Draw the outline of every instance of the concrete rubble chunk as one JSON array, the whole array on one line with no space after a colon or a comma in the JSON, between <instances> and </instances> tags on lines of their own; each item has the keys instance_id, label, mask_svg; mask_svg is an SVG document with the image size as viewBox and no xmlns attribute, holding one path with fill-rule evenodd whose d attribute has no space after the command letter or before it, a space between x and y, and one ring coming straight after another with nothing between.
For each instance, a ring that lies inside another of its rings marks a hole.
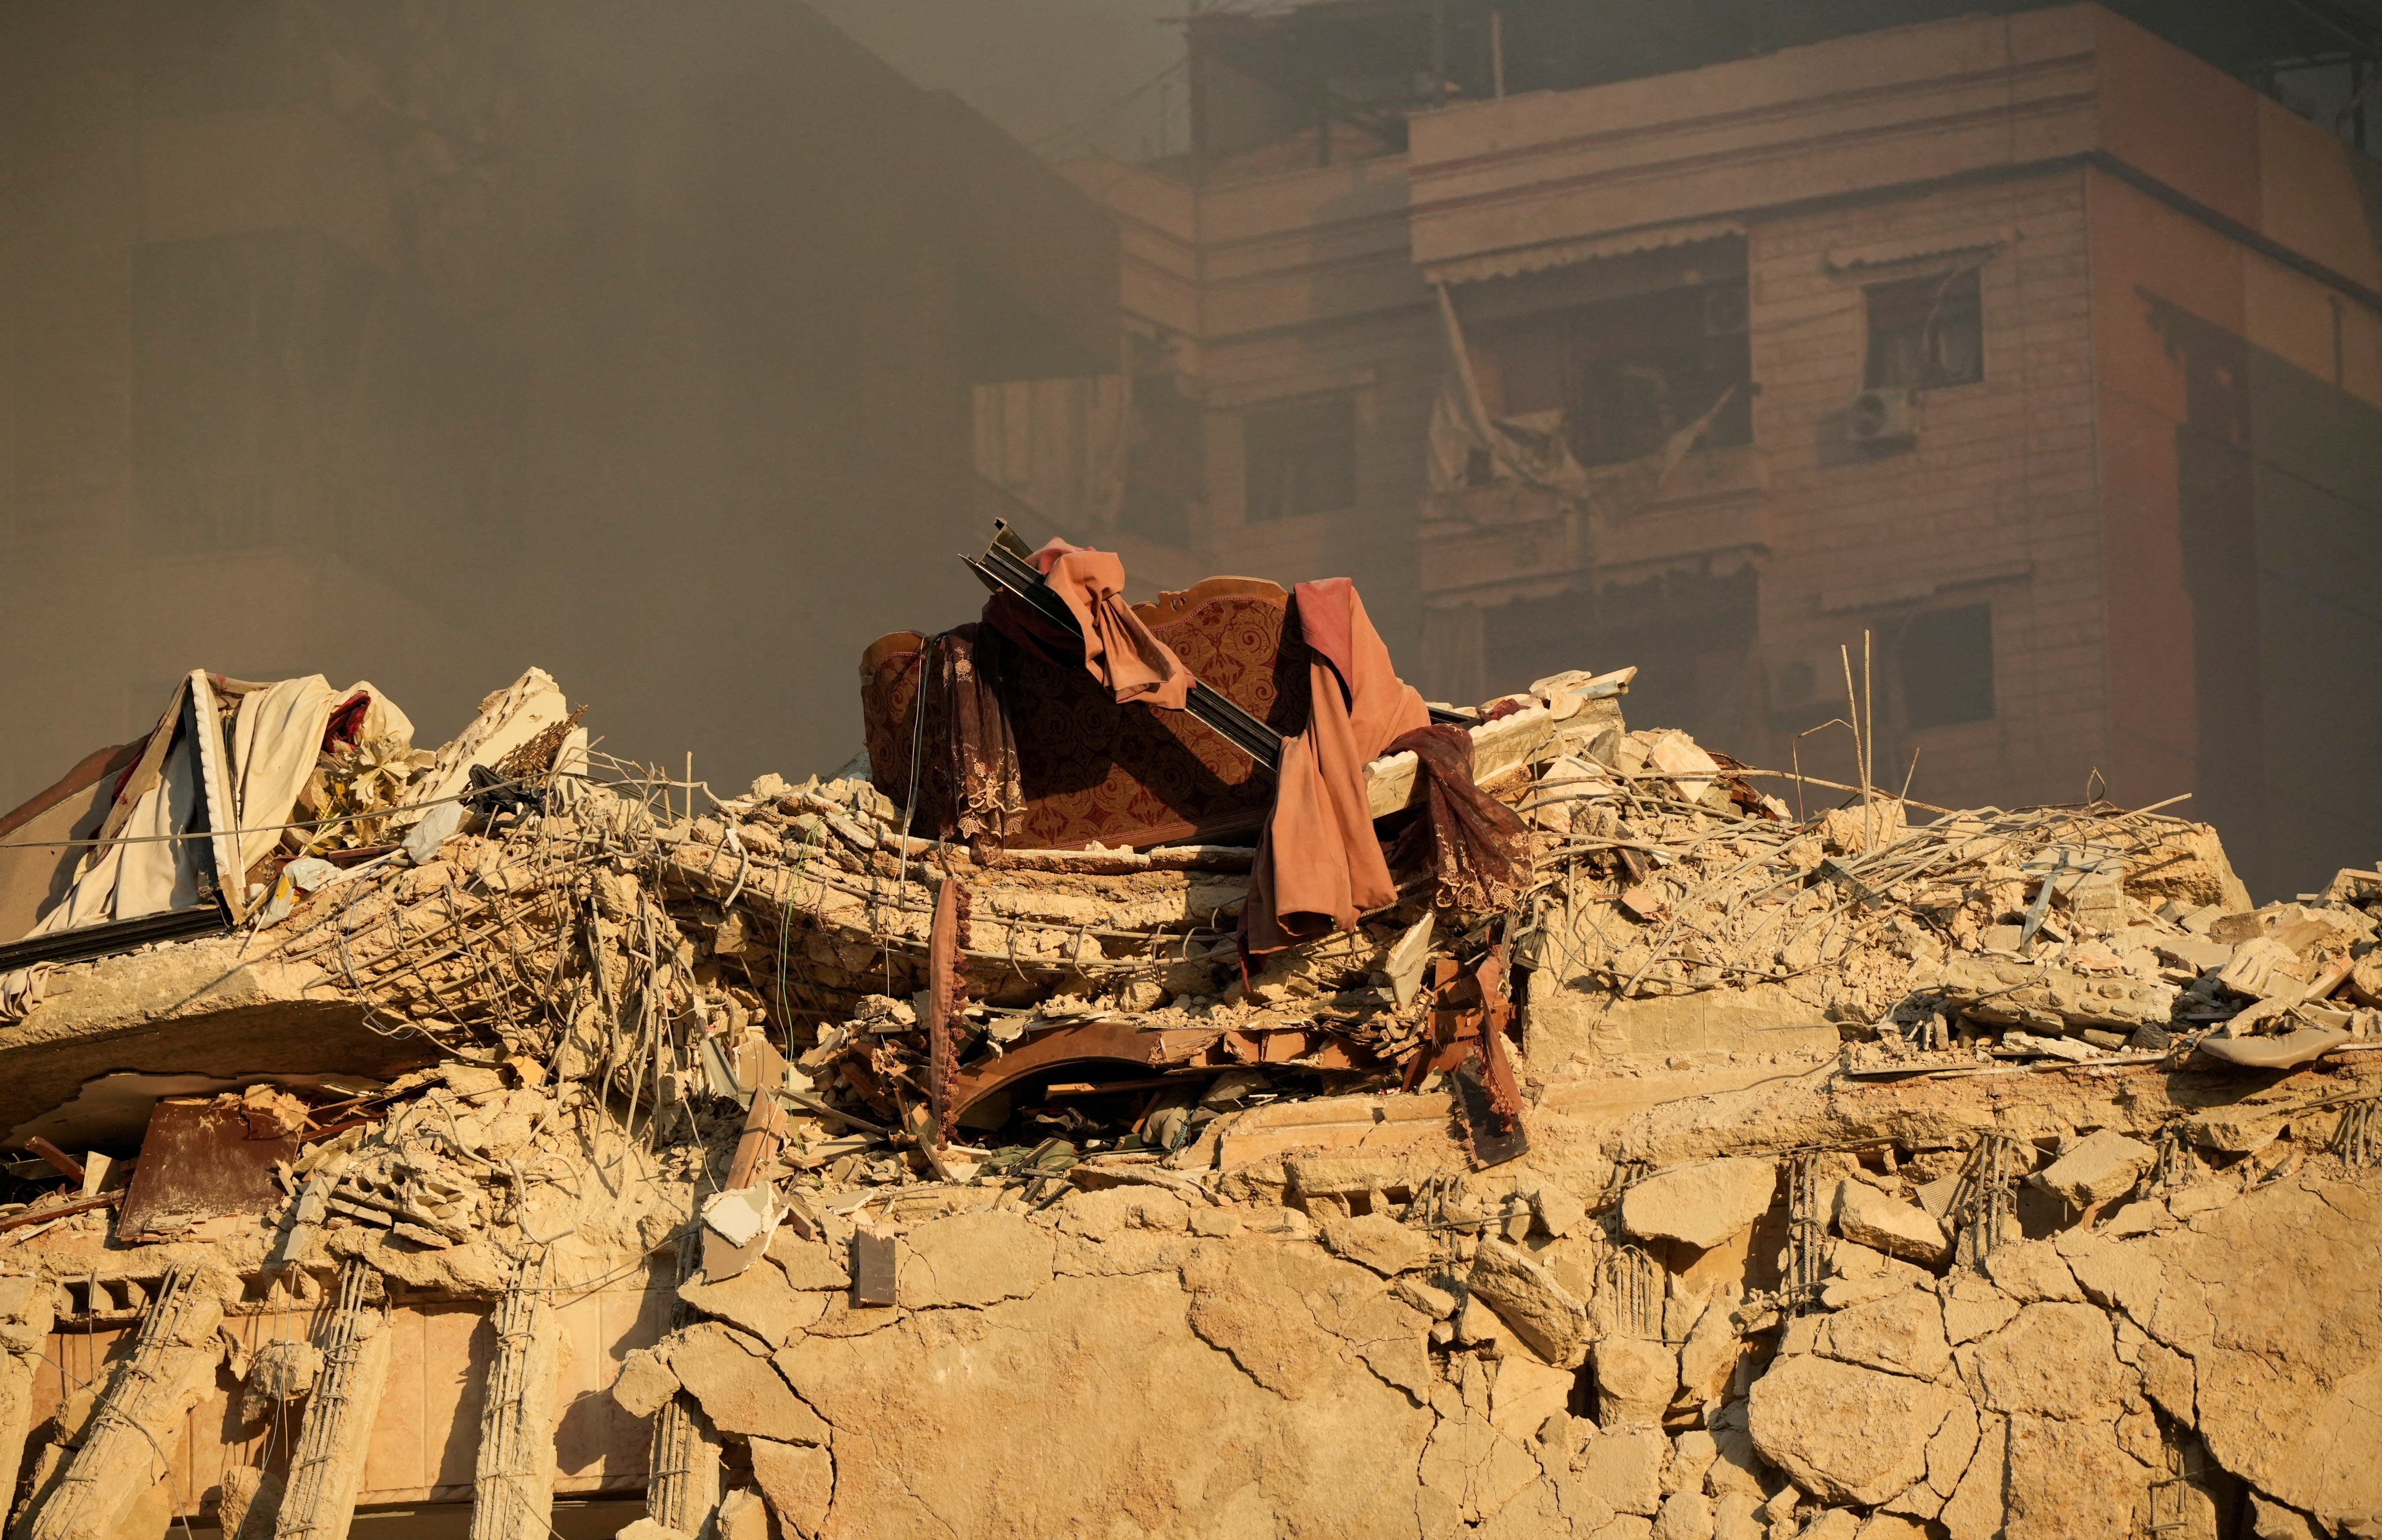
<instances>
[{"instance_id":1,"label":"concrete rubble chunk","mask_svg":"<svg viewBox=\"0 0 2382 1540\"><path fill-rule=\"evenodd\" d=\"M1580 1363L1587 1338L1586 1305L1553 1279L1552 1275L1514 1247L1493 1240L1481 1241L1467 1282L1472 1296L1486 1302L1543 1360L1559 1367Z\"/></svg>"},{"instance_id":2,"label":"concrete rubble chunk","mask_svg":"<svg viewBox=\"0 0 2382 1540\"><path fill-rule=\"evenodd\" d=\"M272 1540L283 1494L283 1481L279 1475L255 1467L239 1467L224 1472L221 1483L218 1510L218 1530L224 1540Z\"/></svg>"},{"instance_id":3,"label":"concrete rubble chunk","mask_svg":"<svg viewBox=\"0 0 2382 1540\"><path fill-rule=\"evenodd\" d=\"M2006 1243L1992 1250L1984 1259L1983 1270L1997 1287L2018 1301L2028 1303L2048 1301L2081 1302L2085 1297L2069 1266L2049 1239Z\"/></svg>"},{"instance_id":4,"label":"concrete rubble chunk","mask_svg":"<svg viewBox=\"0 0 2382 1540\"><path fill-rule=\"evenodd\" d=\"M1362 1265L1386 1277L1420 1269L1430 1263L1432 1249L1427 1237L1384 1215L1327 1217L1319 1227L1323 1245L1336 1255Z\"/></svg>"},{"instance_id":5,"label":"concrete rubble chunk","mask_svg":"<svg viewBox=\"0 0 2382 1540\"><path fill-rule=\"evenodd\" d=\"M1393 1291L1397 1298L1432 1319L1444 1320L1455 1314L1460 1302L1457 1296L1448 1290L1411 1277L1401 1277L1394 1286Z\"/></svg>"},{"instance_id":6,"label":"concrete rubble chunk","mask_svg":"<svg viewBox=\"0 0 2382 1540\"><path fill-rule=\"evenodd\" d=\"M798 1237L791 1228L781 1227L768 1242L767 1256L778 1265L791 1285L797 1289L831 1292L845 1289L851 1283L844 1247L819 1241L806 1241Z\"/></svg>"},{"instance_id":7,"label":"concrete rubble chunk","mask_svg":"<svg viewBox=\"0 0 2382 1540\"><path fill-rule=\"evenodd\" d=\"M1581 1201L1565 1189L1549 1184L1542 1184L1531 1193L1531 1203L1539 1228L1556 1240L1582 1233L1587 1221L1588 1210Z\"/></svg>"},{"instance_id":8,"label":"concrete rubble chunk","mask_svg":"<svg viewBox=\"0 0 2382 1540\"><path fill-rule=\"evenodd\" d=\"M276 1412L302 1398L311 1389L323 1365L322 1351L311 1342L285 1340L266 1343L257 1351L243 1379L240 1417L251 1425L271 1420Z\"/></svg>"},{"instance_id":9,"label":"concrete rubble chunk","mask_svg":"<svg viewBox=\"0 0 2382 1540\"><path fill-rule=\"evenodd\" d=\"M912 1228L901 1240L908 1253L898 1274L900 1302L904 1308L981 1307L1001 1300L1025 1297L1050 1281L1054 1271L1058 1242L1050 1229L1013 1214L979 1211L954 1215Z\"/></svg>"},{"instance_id":10,"label":"concrete rubble chunk","mask_svg":"<svg viewBox=\"0 0 2382 1540\"><path fill-rule=\"evenodd\" d=\"M1949 1242L1940 1224L1918 1206L1894 1199L1863 1182L1848 1179L1837 1184L1833 1208L1836 1228L1843 1238L1909 1262L1932 1265L1942 1261L1950 1252Z\"/></svg>"},{"instance_id":11,"label":"concrete rubble chunk","mask_svg":"<svg viewBox=\"0 0 2382 1540\"><path fill-rule=\"evenodd\" d=\"M2154 1233L2171 1227L2176 1221L2164 1201L2154 1199L2142 1199L2125 1204L2111 1215L2102 1228L2105 1235L2112 1239L2123 1239Z\"/></svg>"},{"instance_id":12,"label":"concrete rubble chunk","mask_svg":"<svg viewBox=\"0 0 2382 1540\"><path fill-rule=\"evenodd\" d=\"M1425 1490L1442 1495L1462 1522L1477 1523L1494 1519L1511 1502L1542 1479L1542 1469L1521 1443L1504 1437L1476 1418L1442 1418L1422 1452L1417 1473Z\"/></svg>"},{"instance_id":13,"label":"concrete rubble chunk","mask_svg":"<svg viewBox=\"0 0 2382 1540\"><path fill-rule=\"evenodd\" d=\"M1769 1529L1754 1515L1762 1499L1760 1494L1732 1490L1718 1497L1715 1501L1713 1540L1766 1540Z\"/></svg>"},{"instance_id":14,"label":"concrete rubble chunk","mask_svg":"<svg viewBox=\"0 0 2382 1540\"><path fill-rule=\"evenodd\" d=\"M1519 1441L1535 1434L1552 1415L1565 1414L1577 1385L1577 1373L1549 1366L1526 1354L1510 1354L1497 1361L1491 1394L1491 1424L1500 1432Z\"/></svg>"},{"instance_id":15,"label":"concrete rubble chunk","mask_svg":"<svg viewBox=\"0 0 2382 1540\"><path fill-rule=\"evenodd\" d=\"M1954 1540L1995 1540L2001 1534L2006 1515L2004 1494L2008 1480L2008 1419L1985 1412L1971 1417L1976 1429L1971 1457L1958 1477L1954 1491L1942 1506L1936 1520Z\"/></svg>"},{"instance_id":16,"label":"concrete rubble chunk","mask_svg":"<svg viewBox=\"0 0 2382 1540\"><path fill-rule=\"evenodd\" d=\"M817 1319L825 1307L825 1296L795 1290L779 1267L755 1265L747 1267L720 1282L706 1282L701 1274L680 1286L679 1298L695 1309L748 1331L773 1348L783 1345Z\"/></svg>"},{"instance_id":17,"label":"concrete rubble chunk","mask_svg":"<svg viewBox=\"0 0 2382 1540\"><path fill-rule=\"evenodd\" d=\"M2088 1301L2098 1305L2124 1310L2139 1323L2153 1317L2164 1285L2164 1269L2155 1253L2138 1242L2116 1242L2080 1227L2063 1232L2054 1243Z\"/></svg>"},{"instance_id":18,"label":"concrete rubble chunk","mask_svg":"<svg viewBox=\"0 0 2382 1540\"><path fill-rule=\"evenodd\" d=\"M772 1540L769 1509L760 1492L749 1487L738 1487L724 1495L716 1511L714 1531L718 1540Z\"/></svg>"},{"instance_id":19,"label":"concrete rubble chunk","mask_svg":"<svg viewBox=\"0 0 2382 1540\"><path fill-rule=\"evenodd\" d=\"M2217 984L2230 994L2253 999L2295 989L2303 983L2302 959L2291 948L2265 936L2255 936L2241 943L2216 974Z\"/></svg>"},{"instance_id":20,"label":"concrete rubble chunk","mask_svg":"<svg viewBox=\"0 0 2382 1540\"><path fill-rule=\"evenodd\" d=\"M1763 1159L1732 1158L1694 1163L1660 1171L1631 1185L1623 1195L1621 1211L1624 1227L1634 1236L1679 1240L1701 1250L1712 1248L1746 1229L1770 1207L1777 1182L1775 1164Z\"/></svg>"},{"instance_id":21,"label":"concrete rubble chunk","mask_svg":"<svg viewBox=\"0 0 2382 1540\"><path fill-rule=\"evenodd\" d=\"M1599 1422L1607 1428L1658 1424L1679 1387L1678 1356L1665 1343L1631 1337L1609 1336L1598 1340L1593 1351L1598 1399L1596 1412Z\"/></svg>"},{"instance_id":22,"label":"concrete rubble chunk","mask_svg":"<svg viewBox=\"0 0 2382 1540\"><path fill-rule=\"evenodd\" d=\"M1123 1186L1073 1193L1062 1204L1059 1226L1061 1232L1102 1241L1133 1229L1181 1232L1188 1228L1192 1211L1178 1196L1148 1188Z\"/></svg>"},{"instance_id":23,"label":"concrete rubble chunk","mask_svg":"<svg viewBox=\"0 0 2382 1540\"><path fill-rule=\"evenodd\" d=\"M1754 1384L1751 1393L1750 1431L1762 1457L1786 1473L1799 1487L1832 1501L1869 1506L1883 1504L1927 1475L1927 1443L1953 1408L1966 1399L1958 1392L1927 1381L1811 1355L1784 1357Z\"/></svg>"},{"instance_id":24,"label":"concrete rubble chunk","mask_svg":"<svg viewBox=\"0 0 2382 1540\"><path fill-rule=\"evenodd\" d=\"M663 1355L653 1349L632 1349L624 1357L612 1387L613 1399L632 1418L651 1417L677 1393L681 1384Z\"/></svg>"},{"instance_id":25,"label":"concrete rubble chunk","mask_svg":"<svg viewBox=\"0 0 2382 1540\"><path fill-rule=\"evenodd\" d=\"M2253 1492L2249 1495L2250 1520L2247 1532L2254 1540L2324 1540L2324 1534L2306 1514Z\"/></svg>"},{"instance_id":26,"label":"concrete rubble chunk","mask_svg":"<svg viewBox=\"0 0 2382 1540\"><path fill-rule=\"evenodd\" d=\"M2152 1479L2151 1472L2122 1450L2111 1424L2097 1421L2022 1416L2009 1418L2003 1525L2005 1540L2061 1540L2071 1535L2125 1534L2143 1520L2144 1496Z\"/></svg>"},{"instance_id":27,"label":"concrete rubble chunk","mask_svg":"<svg viewBox=\"0 0 2382 1540\"><path fill-rule=\"evenodd\" d=\"M1995 1332L2018 1313L2020 1302L1986 1280L1970 1273L1954 1272L1940 1286L1945 1336L1949 1343L1956 1346Z\"/></svg>"},{"instance_id":28,"label":"concrete rubble chunk","mask_svg":"<svg viewBox=\"0 0 2382 1540\"><path fill-rule=\"evenodd\" d=\"M782 1527L803 1540L817 1540L825 1523L834 1495L833 1458L828 1448L755 1437L750 1444L755 1479Z\"/></svg>"},{"instance_id":29,"label":"concrete rubble chunk","mask_svg":"<svg viewBox=\"0 0 2382 1540\"><path fill-rule=\"evenodd\" d=\"M1662 1476L1670 1448L1660 1430L1650 1426L1602 1431L1590 1436L1575 1461L1584 1490L1613 1513L1650 1517L1659 1511L1663 1501Z\"/></svg>"},{"instance_id":30,"label":"concrete rubble chunk","mask_svg":"<svg viewBox=\"0 0 2382 1540\"><path fill-rule=\"evenodd\" d=\"M1715 1516L1712 1501L1699 1491L1681 1490L1664 1499L1651 1531L1651 1540L1713 1540L1715 1527Z\"/></svg>"},{"instance_id":31,"label":"concrete rubble chunk","mask_svg":"<svg viewBox=\"0 0 2382 1540\"><path fill-rule=\"evenodd\" d=\"M1916 1484L1897 1502L1906 1510L1922 1517L1934 1517L1956 1492L1977 1450L1983 1424L1973 1403L1964 1401L1954 1406L1929 1442L1927 1451L1927 1479L1923 1489Z\"/></svg>"},{"instance_id":32,"label":"concrete rubble chunk","mask_svg":"<svg viewBox=\"0 0 2382 1540\"><path fill-rule=\"evenodd\" d=\"M2059 1196L2075 1208L2086 1208L2130 1191L2156 1159L2156 1152L2150 1146L2113 1130L2104 1129L2087 1137L2030 1179L2034 1184Z\"/></svg>"},{"instance_id":33,"label":"concrete rubble chunk","mask_svg":"<svg viewBox=\"0 0 2382 1540\"><path fill-rule=\"evenodd\" d=\"M1722 1399L1729 1390L1745 1347L1729 1309L1715 1301L1697 1320L1678 1351L1680 1386L1691 1400L1706 1402Z\"/></svg>"},{"instance_id":34,"label":"concrete rubble chunk","mask_svg":"<svg viewBox=\"0 0 2382 1540\"><path fill-rule=\"evenodd\" d=\"M1816 1351L1826 1357L1926 1379L1936 1378L1951 1363L1942 1308L1934 1294L1910 1289L1886 1298L1830 1314L1821 1326Z\"/></svg>"},{"instance_id":35,"label":"concrete rubble chunk","mask_svg":"<svg viewBox=\"0 0 2382 1540\"><path fill-rule=\"evenodd\" d=\"M2253 1106L2216 1107L2186 1118L2182 1130L2196 1146L2225 1155L2249 1155L2263 1149L2279 1135L2285 1120L2270 1108Z\"/></svg>"},{"instance_id":36,"label":"concrete rubble chunk","mask_svg":"<svg viewBox=\"0 0 2382 1540\"><path fill-rule=\"evenodd\" d=\"M1680 1434L1674 1438L1671 1456L1664 1472L1664 1485L1666 1493L1687 1490L1704 1491L1704 1476L1719 1455L1718 1443L1712 1432L1700 1429Z\"/></svg>"},{"instance_id":37,"label":"concrete rubble chunk","mask_svg":"<svg viewBox=\"0 0 2382 1540\"><path fill-rule=\"evenodd\" d=\"M1709 1430L1715 1445L1715 1458L1704 1472L1704 1490L1718 1499L1735 1494L1750 1494L1756 1503L1766 1500L1767 1489L1762 1479L1762 1461L1744 1423L1745 1402L1734 1402L1729 1414Z\"/></svg>"},{"instance_id":38,"label":"concrete rubble chunk","mask_svg":"<svg viewBox=\"0 0 2382 1540\"><path fill-rule=\"evenodd\" d=\"M721 1433L816 1443L823 1440L826 1431L817 1415L792 1392L770 1361L767 1343L717 1322L700 1322L682 1329L666 1343L669 1368Z\"/></svg>"},{"instance_id":39,"label":"concrete rubble chunk","mask_svg":"<svg viewBox=\"0 0 2382 1540\"><path fill-rule=\"evenodd\" d=\"M2121 1396L2125 1375L2116 1357L2114 1335L2107 1314L2089 1304L2041 1303L2025 1306L2008 1328L1961 1351L1962 1378L1973 1387L1981 1404L1994 1412L2063 1419L2112 1417Z\"/></svg>"},{"instance_id":40,"label":"concrete rubble chunk","mask_svg":"<svg viewBox=\"0 0 2382 1540\"><path fill-rule=\"evenodd\" d=\"M2145 1394L2171 1417L2186 1426L2198 1423L2196 1369L2192 1359L2154 1339L2141 1344L2139 1366Z\"/></svg>"},{"instance_id":41,"label":"concrete rubble chunk","mask_svg":"<svg viewBox=\"0 0 2382 1540\"><path fill-rule=\"evenodd\" d=\"M2382 1382L2382 1293L2374 1280L2374 1237L2382 1231L2382 1196L2369 1176L2364 1179L2299 1179L2260 1186L2195 1226L2112 1250L2150 1252L2162 1279L2145 1327L2151 1337L2192 1359L2198 1432L2214 1461L2271 1500L2314 1517L2320 1528L2336 1529L2382 1514L2382 1465L2371 1454L2382 1442L2382 1412L2368 1387ZM2310 1440L2309 1429L2327 1429L2325 1438Z\"/></svg>"}]
</instances>

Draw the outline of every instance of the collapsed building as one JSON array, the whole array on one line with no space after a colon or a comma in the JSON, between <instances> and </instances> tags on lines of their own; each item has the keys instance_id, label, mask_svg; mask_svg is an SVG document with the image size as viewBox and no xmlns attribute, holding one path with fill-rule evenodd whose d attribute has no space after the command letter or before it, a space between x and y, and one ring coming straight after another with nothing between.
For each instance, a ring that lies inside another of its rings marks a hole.
<instances>
[{"instance_id":1,"label":"collapsed building","mask_svg":"<svg viewBox=\"0 0 2382 1540\"><path fill-rule=\"evenodd\" d=\"M1351 587L1221 579L1128 607L1113 557L1002 539L976 565L996 592L979 625L883 638L861 664L867 750L835 775L734 791L606 755L555 680L532 668L435 751L375 688L190 675L148 738L94 756L1 824L0 1089L11 1151L0 1233L0 1448L15 1465L11 1533L28 1537L393 1534L862 1537L904 1535L1573 1535L1580 1540L2379 1534L2382 1189L2382 873L2345 868L2325 891L2254 906L2211 829L2158 808L1935 809L1876 788L1747 766L1678 731L1626 721L1632 669L1570 672L1481 705L1428 705L1398 680Z\"/></svg>"}]
</instances>

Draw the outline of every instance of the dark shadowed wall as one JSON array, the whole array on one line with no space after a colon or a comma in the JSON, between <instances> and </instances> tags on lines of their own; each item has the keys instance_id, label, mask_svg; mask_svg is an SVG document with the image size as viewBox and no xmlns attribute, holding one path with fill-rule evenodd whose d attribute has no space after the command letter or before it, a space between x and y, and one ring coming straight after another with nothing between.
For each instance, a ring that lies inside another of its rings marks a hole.
<instances>
[{"instance_id":1,"label":"dark shadowed wall","mask_svg":"<svg viewBox=\"0 0 2382 1540\"><path fill-rule=\"evenodd\" d=\"M981 599L952 556L985 538L968 457L970 385L1113 366L1116 246L1109 218L970 108L913 84L800 5L729 0L665 7L593 0L387 6L364 0L104 0L0 11L0 806L42 787L92 747L146 728L174 676L199 665L251 679L312 672L381 684L435 743L529 664L552 670L615 752L694 764L724 790L763 769L830 769L857 747L857 654L883 630L958 621Z\"/></svg>"}]
</instances>

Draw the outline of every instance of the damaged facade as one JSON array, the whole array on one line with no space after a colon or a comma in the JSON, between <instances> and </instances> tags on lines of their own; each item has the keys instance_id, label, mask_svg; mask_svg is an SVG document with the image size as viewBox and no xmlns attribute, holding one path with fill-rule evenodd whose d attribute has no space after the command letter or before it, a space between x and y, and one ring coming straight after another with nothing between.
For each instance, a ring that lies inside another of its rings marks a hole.
<instances>
[{"instance_id":1,"label":"damaged facade","mask_svg":"<svg viewBox=\"0 0 2382 1540\"><path fill-rule=\"evenodd\" d=\"M1173 587L1220 567L1305 576L1352 569L1421 686L1454 700L1517 689L1585 655L1638 662L1653 717L1773 764L1843 706L1836 646L1866 628L1878 638L1877 764L1917 767L1919 794L1947 804L2069 800L2102 781L2136 806L2190 791L2262 898L2321 886L2345 818L2358 849L2376 841L2374 714L2344 725L2321 680L2382 665L2382 633L2360 596L2382 581L2373 444L2382 441L2382 253L2369 213L2382 182L2372 97L2349 98L2382 64L2375 21L2216 0L2100 5L1579 5L1558 0L1332 1L1210 16L1192 26L1195 158L1135 166L1093 157L1069 168L1121 221L1128 355L1108 381L988 386L978 393L979 465L1053 520ZM2302 746L2340 734L2348 768Z\"/></svg>"},{"instance_id":2,"label":"damaged facade","mask_svg":"<svg viewBox=\"0 0 2382 1540\"><path fill-rule=\"evenodd\" d=\"M2382 874L2351 868L2296 902L2253 907L2208 826L2108 804L1951 811L1750 765L1627 712L1635 668L1563 673L1492 702L1428 704L1399 680L1352 587L1224 578L1130 607L1112 556L994 544L980 622L871 646L859 680L868 750L833 776L727 791L603 754L555 680L531 669L436 749L374 686L189 677L152 736L80 786L8 815L4 891L37 893L0 956L0 1106L17 1160L0 1222L0 1447L15 1463L11 1529L27 1536L572 1534L769 1536L1355 1534L1651 1540L2382 1534L2374 1381L2380 1375Z\"/></svg>"}]
</instances>

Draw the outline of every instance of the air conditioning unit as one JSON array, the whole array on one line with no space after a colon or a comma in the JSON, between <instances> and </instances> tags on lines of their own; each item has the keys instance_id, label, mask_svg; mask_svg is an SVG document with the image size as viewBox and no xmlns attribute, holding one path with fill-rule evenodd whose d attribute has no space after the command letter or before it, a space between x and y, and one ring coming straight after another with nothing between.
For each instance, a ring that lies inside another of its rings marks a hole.
<instances>
[{"instance_id":1,"label":"air conditioning unit","mask_svg":"<svg viewBox=\"0 0 2382 1540\"><path fill-rule=\"evenodd\" d=\"M1909 389L1897 388L1872 388L1860 391L1852 397L1848 411L1848 436L1856 445L1884 444L1914 439L1917 433L1917 416Z\"/></svg>"}]
</instances>

